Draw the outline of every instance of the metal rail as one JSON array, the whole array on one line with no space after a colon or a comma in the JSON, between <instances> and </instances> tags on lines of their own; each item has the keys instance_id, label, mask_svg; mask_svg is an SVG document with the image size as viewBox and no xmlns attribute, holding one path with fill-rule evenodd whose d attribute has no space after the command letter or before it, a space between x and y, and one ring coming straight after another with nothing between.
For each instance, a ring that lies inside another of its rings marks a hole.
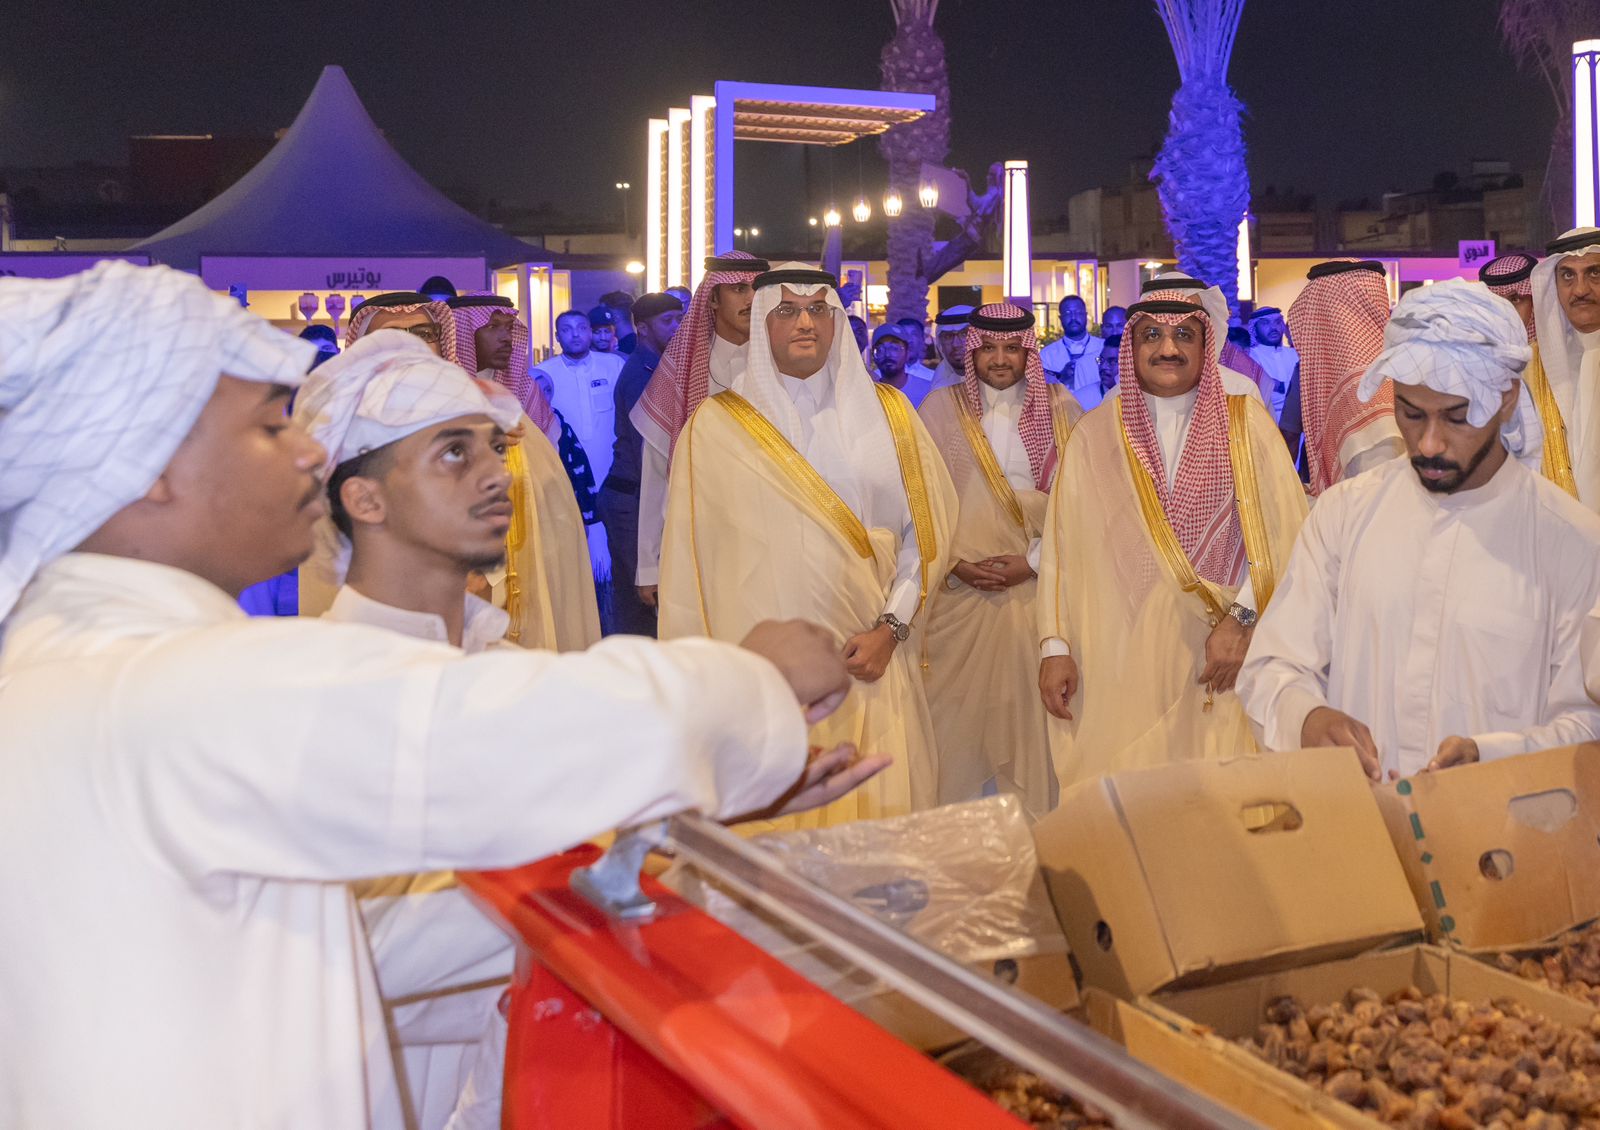
<instances>
[{"instance_id":1,"label":"metal rail","mask_svg":"<svg viewBox=\"0 0 1600 1130\"><path fill-rule=\"evenodd\" d=\"M881 922L844 900L788 870L777 858L704 817L686 813L668 821L668 840L679 854L771 914L823 942L919 1004L1062 1090L1111 1114L1119 1130L1245 1130L1255 1124L1138 1061L1116 1044L1012 987L980 975Z\"/></svg>"}]
</instances>

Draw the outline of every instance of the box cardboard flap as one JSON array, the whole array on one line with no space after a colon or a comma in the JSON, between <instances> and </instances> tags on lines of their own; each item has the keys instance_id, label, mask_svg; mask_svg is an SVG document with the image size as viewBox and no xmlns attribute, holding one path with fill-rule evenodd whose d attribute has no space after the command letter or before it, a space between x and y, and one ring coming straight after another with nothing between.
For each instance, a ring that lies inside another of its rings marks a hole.
<instances>
[{"instance_id":1,"label":"box cardboard flap","mask_svg":"<svg viewBox=\"0 0 1600 1130\"><path fill-rule=\"evenodd\" d=\"M1432 938L1476 951L1532 946L1600 916L1600 743L1589 743L1420 775L1377 790L1379 805Z\"/></svg>"},{"instance_id":2,"label":"box cardboard flap","mask_svg":"<svg viewBox=\"0 0 1600 1130\"><path fill-rule=\"evenodd\" d=\"M1041 863L1059 918L1088 983L1127 997L1170 985L1204 982L1276 965L1355 953L1392 940L1420 935L1423 924L1354 751L1326 749L1207 762L1192 761L1113 774L1071 790L1034 831Z\"/></svg>"}]
</instances>

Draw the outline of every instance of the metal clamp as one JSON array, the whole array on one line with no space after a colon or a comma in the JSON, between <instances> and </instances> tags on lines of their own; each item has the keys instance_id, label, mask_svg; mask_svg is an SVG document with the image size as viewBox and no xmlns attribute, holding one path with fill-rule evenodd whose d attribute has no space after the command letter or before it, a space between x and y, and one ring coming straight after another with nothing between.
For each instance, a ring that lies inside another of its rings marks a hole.
<instances>
[{"instance_id":1,"label":"metal clamp","mask_svg":"<svg viewBox=\"0 0 1600 1130\"><path fill-rule=\"evenodd\" d=\"M573 871L571 878L572 888L592 904L613 918L630 923L647 922L655 916L658 905L641 890L640 877L645 856L666 839L667 820L661 820L620 830L611 847L591 866Z\"/></svg>"}]
</instances>

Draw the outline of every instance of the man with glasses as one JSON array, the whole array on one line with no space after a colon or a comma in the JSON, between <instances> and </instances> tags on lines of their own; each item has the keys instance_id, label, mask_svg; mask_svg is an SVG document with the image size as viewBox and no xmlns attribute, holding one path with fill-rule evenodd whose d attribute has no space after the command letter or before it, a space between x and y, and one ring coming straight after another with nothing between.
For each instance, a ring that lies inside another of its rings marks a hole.
<instances>
[{"instance_id":1,"label":"man with glasses","mask_svg":"<svg viewBox=\"0 0 1600 1130\"><path fill-rule=\"evenodd\" d=\"M1256 748L1234 688L1259 609L1265 608L1307 510L1304 494L1273 420L1254 396L1229 393L1209 337L1217 330L1190 288L1152 291L1131 307L1119 352L1119 384L1076 425L1051 495L1039 569L1040 691L1050 715L1052 757L1062 790L1100 773L1167 762L1175 757L1221 758Z\"/></svg>"},{"instance_id":2,"label":"man with glasses","mask_svg":"<svg viewBox=\"0 0 1600 1130\"><path fill-rule=\"evenodd\" d=\"M755 278L747 366L731 388L701 405L678 440L670 486L660 588L660 632L663 639L690 636L739 639L747 623L774 615L807 616L836 634L856 689L838 715L811 731L813 745L853 744L863 755L891 756L893 765L856 793L801 819L810 826L897 815L937 803L937 760L922 675L921 613L929 591L944 580L955 511L954 488L934 443L901 392L871 379L854 345L833 276L801 264L789 264Z\"/></svg>"}]
</instances>

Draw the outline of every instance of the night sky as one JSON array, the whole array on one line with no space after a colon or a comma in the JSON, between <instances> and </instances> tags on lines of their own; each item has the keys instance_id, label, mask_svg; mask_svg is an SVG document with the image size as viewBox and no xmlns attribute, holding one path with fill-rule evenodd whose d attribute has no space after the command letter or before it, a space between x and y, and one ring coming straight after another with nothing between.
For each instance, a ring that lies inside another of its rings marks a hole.
<instances>
[{"instance_id":1,"label":"night sky","mask_svg":"<svg viewBox=\"0 0 1600 1130\"><path fill-rule=\"evenodd\" d=\"M128 133L253 133L288 125L325 63L343 64L374 117L403 155L434 182L526 204L543 202L591 216L616 206L615 180L643 185L643 121L721 79L876 87L878 53L894 26L885 0L806 0L778 5L725 3L370 3L365 0L261 5L97 2L8 6L0 64L0 166L123 160ZM1245 105L1253 184L1319 191L1325 202L1429 184L1437 170L1463 171L1471 157L1506 157L1518 168L1542 169L1555 110L1542 80L1514 72L1497 38L1493 0L1249 0L1230 75ZM1062 214L1068 194L1125 178L1128 160L1158 145L1177 75L1161 25L1146 0L1108 0L1100 4L1039 0L944 0L937 23L946 42L954 118L951 163L980 177L991 161L1022 156L1033 163L1035 215ZM806 201L798 146L741 145L741 202L739 222L798 233L827 193L828 157L812 153L812 199ZM842 205L856 192L858 160L852 146L832 156L833 192ZM883 167L871 142L864 149L867 193L882 191Z\"/></svg>"}]
</instances>

